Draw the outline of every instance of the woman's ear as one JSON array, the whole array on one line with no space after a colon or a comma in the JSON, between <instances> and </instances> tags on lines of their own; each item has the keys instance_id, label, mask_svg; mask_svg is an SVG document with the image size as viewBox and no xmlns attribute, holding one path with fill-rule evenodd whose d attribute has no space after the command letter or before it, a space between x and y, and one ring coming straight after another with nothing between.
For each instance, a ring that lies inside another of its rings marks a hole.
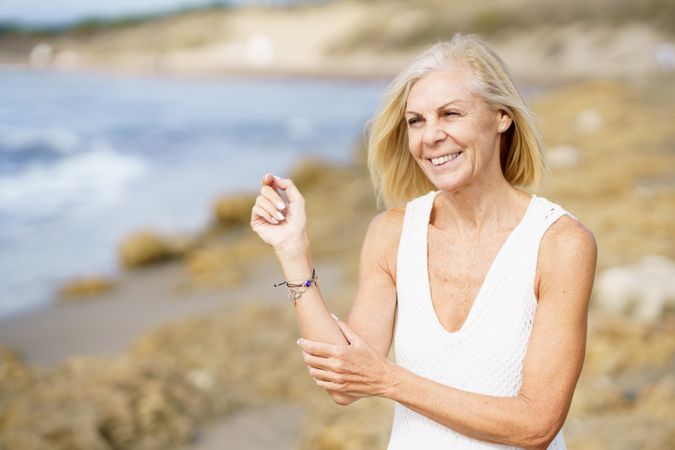
<instances>
[{"instance_id":1,"label":"woman's ear","mask_svg":"<svg viewBox=\"0 0 675 450\"><path fill-rule=\"evenodd\" d=\"M512 122L511 118L507 113L503 111L499 111L498 114L498 121L497 130L500 134L501 133L505 132L510 126Z\"/></svg>"}]
</instances>

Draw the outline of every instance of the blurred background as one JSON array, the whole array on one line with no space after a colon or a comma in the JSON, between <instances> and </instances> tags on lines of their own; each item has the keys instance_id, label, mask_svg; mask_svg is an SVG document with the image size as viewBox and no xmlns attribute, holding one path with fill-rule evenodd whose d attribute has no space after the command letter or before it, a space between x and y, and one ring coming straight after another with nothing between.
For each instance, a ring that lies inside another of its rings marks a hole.
<instances>
[{"instance_id":1,"label":"blurred background","mask_svg":"<svg viewBox=\"0 0 675 450\"><path fill-rule=\"evenodd\" d=\"M675 2L663 0L568 0L280 1L147 0L95 3L78 0L0 0L0 449L385 449L394 408L390 401L368 398L343 409L312 383L295 342L298 327L285 293L270 286L283 277L271 251L249 230L248 221L261 176L268 172L292 177L306 197L313 250L322 291L331 310L345 318L355 293L358 256L367 225L377 211L365 165L364 133L390 79L424 48L457 32L476 33L487 39L511 68L542 129L551 174L535 192L567 208L594 232L599 245L598 274L591 304L586 361L564 430L569 449L675 449L675 116Z\"/></svg>"}]
</instances>

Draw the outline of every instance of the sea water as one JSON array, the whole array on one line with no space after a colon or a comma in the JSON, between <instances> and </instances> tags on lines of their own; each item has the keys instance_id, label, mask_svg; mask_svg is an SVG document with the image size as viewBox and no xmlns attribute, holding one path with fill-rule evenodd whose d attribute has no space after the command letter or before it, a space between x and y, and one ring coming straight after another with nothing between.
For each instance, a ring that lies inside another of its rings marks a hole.
<instances>
[{"instance_id":1,"label":"sea water","mask_svg":"<svg viewBox=\"0 0 675 450\"><path fill-rule=\"evenodd\" d=\"M339 164L350 161L363 138L364 125L375 110L385 81L247 78L188 79L79 74L0 68L0 318L49 303L60 283L74 276L93 274L114 275L118 267L117 252L122 238L133 231L144 227L162 232L194 232L208 225L214 200L229 193L258 190L260 177L267 172L285 175L296 161L309 155L325 158Z\"/></svg>"}]
</instances>

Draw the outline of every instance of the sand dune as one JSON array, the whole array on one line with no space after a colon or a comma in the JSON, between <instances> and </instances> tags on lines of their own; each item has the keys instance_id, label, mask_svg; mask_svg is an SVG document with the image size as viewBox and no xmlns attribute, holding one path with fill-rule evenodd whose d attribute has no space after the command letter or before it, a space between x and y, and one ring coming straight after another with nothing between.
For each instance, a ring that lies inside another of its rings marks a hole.
<instances>
[{"instance_id":1,"label":"sand dune","mask_svg":"<svg viewBox=\"0 0 675 450\"><path fill-rule=\"evenodd\" d=\"M675 69L675 38L664 22L673 15L672 9L652 0L640 2L601 2L593 7L586 2L567 2L521 0L517 2L495 2L480 7L470 2L453 2L452 9L432 0L418 3L342 1L315 6L298 6L291 8L247 8L200 11L133 24L77 29L54 36L0 35L0 62L56 68L62 70L96 70L144 73L219 75L238 74L277 74L344 76L390 76L399 71L419 49L459 31L479 33L488 39L509 64L520 79L553 81L595 77L646 76Z\"/></svg>"}]
</instances>

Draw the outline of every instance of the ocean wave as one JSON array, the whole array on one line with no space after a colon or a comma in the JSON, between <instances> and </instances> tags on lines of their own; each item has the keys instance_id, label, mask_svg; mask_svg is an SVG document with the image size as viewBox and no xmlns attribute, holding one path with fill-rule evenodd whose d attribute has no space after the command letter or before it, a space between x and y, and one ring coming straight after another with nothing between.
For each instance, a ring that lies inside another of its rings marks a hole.
<instances>
[{"instance_id":1,"label":"ocean wave","mask_svg":"<svg viewBox=\"0 0 675 450\"><path fill-rule=\"evenodd\" d=\"M78 135L72 131L64 128L35 129L15 127L0 125L0 154L14 154L30 152L35 149L39 149L46 153L67 154L76 151L81 147L82 141Z\"/></svg>"},{"instance_id":2,"label":"ocean wave","mask_svg":"<svg viewBox=\"0 0 675 450\"><path fill-rule=\"evenodd\" d=\"M14 174L23 170L28 166L50 165L77 152L86 150L86 144L82 138L72 131L64 128L57 128L35 129L6 126L0 124L0 176L8 174Z\"/></svg>"},{"instance_id":3,"label":"ocean wave","mask_svg":"<svg viewBox=\"0 0 675 450\"><path fill-rule=\"evenodd\" d=\"M92 210L113 206L121 202L128 190L131 181L143 175L147 168L143 160L116 152L105 142L91 144L89 151L80 151L52 162L52 164L26 165L17 172L0 174L0 215L9 215L26 220L45 219L63 214L65 208L70 208L72 213L78 213L84 210Z\"/></svg>"}]
</instances>

